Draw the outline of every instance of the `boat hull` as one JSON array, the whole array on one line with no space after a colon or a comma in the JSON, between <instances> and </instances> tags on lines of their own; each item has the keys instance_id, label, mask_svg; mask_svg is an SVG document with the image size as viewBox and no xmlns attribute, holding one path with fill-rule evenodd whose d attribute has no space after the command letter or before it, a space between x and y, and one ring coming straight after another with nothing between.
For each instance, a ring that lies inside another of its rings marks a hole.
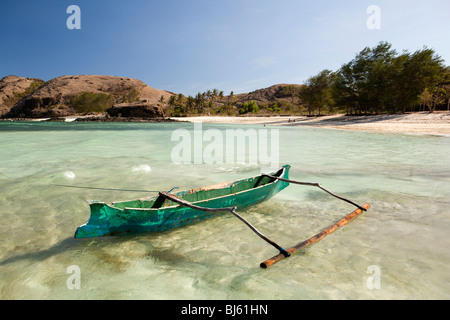
<instances>
[{"instance_id":1,"label":"boat hull","mask_svg":"<svg viewBox=\"0 0 450 320\"><path fill-rule=\"evenodd\" d=\"M75 234L75 238L83 238L127 235L150 232L159 232L180 227L219 215L219 213L209 213L176 204L168 200L158 204L159 199L156 197L132 202L117 203L112 205L96 201L90 201L90 217L88 222L78 228ZM235 182L174 193L178 198L193 199L198 201L189 201L194 205L202 207L212 208L235 207L240 210L267 200L288 186L288 182L277 180L264 181L267 177L257 176L252 178L240 180ZM290 166L286 165L276 172L272 174L288 180ZM239 190L251 184L256 186L245 190ZM134 205L134 207L127 207L127 205ZM149 209L145 206L154 206Z\"/></svg>"}]
</instances>

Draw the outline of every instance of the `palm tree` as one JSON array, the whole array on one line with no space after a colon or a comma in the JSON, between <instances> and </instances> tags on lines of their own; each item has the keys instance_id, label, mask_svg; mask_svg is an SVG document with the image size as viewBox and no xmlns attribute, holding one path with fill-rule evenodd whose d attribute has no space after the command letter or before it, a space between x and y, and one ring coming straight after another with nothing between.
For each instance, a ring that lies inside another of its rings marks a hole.
<instances>
[{"instance_id":1,"label":"palm tree","mask_svg":"<svg viewBox=\"0 0 450 320\"><path fill-rule=\"evenodd\" d=\"M176 98L173 94L172 97L171 95L168 102L169 106L174 106L176 103Z\"/></svg>"},{"instance_id":2,"label":"palm tree","mask_svg":"<svg viewBox=\"0 0 450 320\"><path fill-rule=\"evenodd\" d=\"M195 98L195 103L198 113L199 113L203 114L204 110L204 105L206 93L202 93L198 92Z\"/></svg>"},{"instance_id":3,"label":"palm tree","mask_svg":"<svg viewBox=\"0 0 450 320\"><path fill-rule=\"evenodd\" d=\"M228 97L228 102L231 104L233 104L235 99L234 97L234 93L235 92L231 91Z\"/></svg>"},{"instance_id":4,"label":"palm tree","mask_svg":"<svg viewBox=\"0 0 450 320\"><path fill-rule=\"evenodd\" d=\"M180 105L183 105L184 103L185 96L184 95L180 93L179 95L178 93L178 96L176 100L176 103Z\"/></svg>"},{"instance_id":5,"label":"palm tree","mask_svg":"<svg viewBox=\"0 0 450 320\"><path fill-rule=\"evenodd\" d=\"M212 91L210 90L206 90L208 91L204 93L207 99L210 99L212 96Z\"/></svg>"},{"instance_id":6,"label":"palm tree","mask_svg":"<svg viewBox=\"0 0 450 320\"><path fill-rule=\"evenodd\" d=\"M213 89L212 93L212 97L213 101L214 103L214 101L218 96L218 89Z\"/></svg>"},{"instance_id":7,"label":"palm tree","mask_svg":"<svg viewBox=\"0 0 450 320\"><path fill-rule=\"evenodd\" d=\"M169 111L172 112L175 110L176 100L176 99L175 95L171 95L173 96L170 96L168 103L169 107Z\"/></svg>"},{"instance_id":8,"label":"palm tree","mask_svg":"<svg viewBox=\"0 0 450 320\"><path fill-rule=\"evenodd\" d=\"M189 96L187 97L186 106L187 111L189 114L192 110L195 103L195 99L191 96Z\"/></svg>"},{"instance_id":9,"label":"palm tree","mask_svg":"<svg viewBox=\"0 0 450 320\"><path fill-rule=\"evenodd\" d=\"M163 95L162 94L159 100L160 103L162 107L165 105L165 99Z\"/></svg>"}]
</instances>

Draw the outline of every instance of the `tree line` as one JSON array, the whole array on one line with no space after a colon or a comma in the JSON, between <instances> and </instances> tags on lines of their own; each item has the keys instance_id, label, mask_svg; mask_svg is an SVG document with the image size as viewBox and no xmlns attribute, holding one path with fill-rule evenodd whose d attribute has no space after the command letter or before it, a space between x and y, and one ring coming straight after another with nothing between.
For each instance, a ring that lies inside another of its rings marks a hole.
<instances>
[{"instance_id":1,"label":"tree line","mask_svg":"<svg viewBox=\"0 0 450 320\"><path fill-rule=\"evenodd\" d=\"M187 97L181 93L177 95L172 96L166 101L163 95L158 102L163 106L167 105L168 106L167 110L170 115L179 116L189 114L223 114L234 113L235 107L233 107L234 99L234 94L232 90L227 98L224 96L224 92L217 89L214 89L203 92L199 92L194 97L189 95Z\"/></svg>"},{"instance_id":2,"label":"tree line","mask_svg":"<svg viewBox=\"0 0 450 320\"><path fill-rule=\"evenodd\" d=\"M444 65L444 60L431 49L425 47L421 50L411 53L405 51L400 54L387 42L380 42L375 48L366 48L357 54L355 58L334 72L326 69L306 81L304 86L299 93L299 97L309 114L346 110L347 114L364 114L395 113L427 108L431 112L435 111L438 106L450 107L450 68Z\"/></svg>"},{"instance_id":3,"label":"tree line","mask_svg":"<svg viewBox=\"0 0 450 320\"><path fill-rule=\"evenodd\" d=\"M232 90L228 96L224 96L224 92L217 89L208 90L204 92L199 92L194 96L186 96L182 94L172 95L168 100L163 96L160 97L158 104L164 107L166 113L170 116L199 115L227 115L232 116L243 115L248 113L255 114L264 114L268 115L275 114L300 114L302 109L298 102L298 88L291 85L286 85L279 89L278 94L281 94L285 100L280 100L263 102L259 101L248 100L242 97L238 98Z\"/></svg>"},{"instance_id":4,"label":"tree line","mask_svg":"<svg viewBox=\"0 0 450 320\"><path fill-rule=\"evenodd\" d=\"M180 116L190 114L208 114L239 115L249 113L272 114L300 114L317 115L335 113L346 113L350 115L363 114L396 113L410 111L434 111L438 108L450 110L450 67L446 66L443 59L432 49L425 47L412 53L405 51L398 53L389 42L380 42L376 47L372 48L367 47L357 54L350 62L343 64L339 70L333 71L326 69L311 77L301 86L285 85L278 94L284 99L275 99L266 103L252 101L238 100L232 90L228 96L224 96L223 90L213 89L193 96L173 95L167 100L162 96L159 102L170 116Z\"/></svg>"}]
</instances>

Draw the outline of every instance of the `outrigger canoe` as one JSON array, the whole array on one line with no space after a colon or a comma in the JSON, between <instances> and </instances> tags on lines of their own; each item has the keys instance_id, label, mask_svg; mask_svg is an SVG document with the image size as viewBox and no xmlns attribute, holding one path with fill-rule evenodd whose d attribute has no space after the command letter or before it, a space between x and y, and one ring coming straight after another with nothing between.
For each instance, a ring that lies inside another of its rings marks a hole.
<instances>
[{"instance_id":1,"label":"outrigger canoe","mask_svg":"<svg viewBox=\"0 0 450 320\"><path fill-rule=\"evenodd\" d=\"M249 178L186 191L181 191L174 194L159 192L157 196L136 200L112 203L111 205L98 201L88 201L90 208L90 217L87 223L79 227L75 234L75 238L83 238L107 236L115 236L148 232L155 232L167 230L179 227L228 212L237 217L261 238L278 250L279 254L261 263L261 268L267 268L276 263L297 253L310 245L318 242L328 235L343 227L370 208L370 204L359 205L333 193L323 187L318 183L302 182L289 179L289 165L285 165L277 171L269 174L263 174ZM262 202L269 199L289 185L290 183L300 185L317 187L335 197L357 207L358 208L339 221L312 237L288 249L284 249L275 242L268 238L242 217L236 211Z\"/></svg>"},{"instance_id":2,"label":"outrigger canoe","mask_svg":"<svg viewBox=\"0 0 450 320\"><path fill-rule=\"evenodd\" d=\"M158 232L180 227L215 216L226 211L213 210L226 207L230 207L239 210L258 204L269 199L288 186L289 182L282 180L288 180L290 165L285 165L275 172L268 174L263 174L249 178L200 188L177 192L170 195L160 193L156 196L136 200L117 202L110 204L98 201L88 201L90 209L90 216L88 222L77 229L74 238L83 238L128 235L149 232ZM206 211L201 208L211 208ZM191 206L182 205L186 203Z\"/></svg>"}]
</instances>

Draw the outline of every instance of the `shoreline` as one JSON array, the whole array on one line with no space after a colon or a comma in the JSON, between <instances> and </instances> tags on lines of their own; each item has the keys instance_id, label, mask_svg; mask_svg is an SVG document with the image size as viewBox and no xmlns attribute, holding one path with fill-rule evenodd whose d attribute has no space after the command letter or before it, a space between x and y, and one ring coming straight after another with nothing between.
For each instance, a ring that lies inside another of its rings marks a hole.
<instances>
[{"instance_id":1,"label":"shoreline","mask_svg":"<svg viewBox=\"0 0 450 320\"><path fill-rule=\"evenodd\" d=\"M317 117L295 116L239 117L213 116L187 117L172 118L191 122L200 121L206 123L241 124L245 124L278 125L294 127L310 127L340 130L345 130L369 132L386 133L416 134L439 135L450 136L450 111L437 111L433 113L425 112L410 113L394 115L351 116L346 116L343 114Z\"/></svg>"},{"instance_id":2,"label":"shoreline","mask_svg":"<svg viewBox=\"0 0 450 320\"><path fill-rule=\"evenodd\" d=\"M298 116L208 116L182 117L168 117L163 120L159 119L138 119L116 118L106 121L100 117L84 116L73 116L61 117L56 121L71 122L144 122L152 123L157 122L199 122L208 123L262 125L300 127L311 127L338 130L344 130L368 132L409 134L450 136L450 111L437 111L432 113L426 112L420 112L390 115L352 116L347 116L343 114L316 117ZM46 119L3 119L0 121L30 121L34 122L43 121L55 121L56 119L44 118Z\"/></svg>"}]
</instances>

